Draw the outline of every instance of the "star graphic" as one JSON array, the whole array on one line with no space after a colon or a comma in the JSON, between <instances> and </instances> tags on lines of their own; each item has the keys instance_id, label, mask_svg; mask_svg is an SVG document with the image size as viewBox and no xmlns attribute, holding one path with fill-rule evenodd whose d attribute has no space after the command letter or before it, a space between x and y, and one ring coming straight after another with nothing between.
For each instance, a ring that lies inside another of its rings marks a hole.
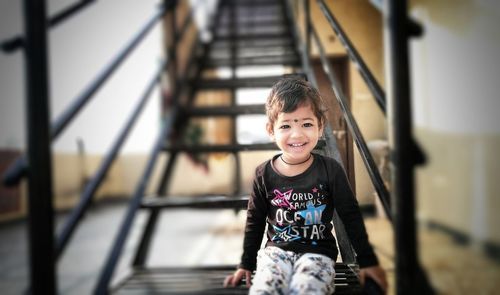
<instances>
[{"instance_id":1,"label":"star graphic","mask_svg":"<svg viewBox=\"0 0 500 295\"><path fill-rule=\"evenodd\" d=\"M281 241L285 242L294 241L300 239L300 236L295 234L295 235L290 233L291 229L291 225L289 225L283 228L278 227L274 225L273 226L274 229L277 235L273 236L272 241L277 242L281 242Z\"/></svg>"},{"instance_id":2,"label":"star graphic","mask_svg":"<svg viewBox=\"0 0 500 295\"><path fill-rule=\"evenodd\" d=\"M298 213L305 221L305 225L317 224L321 224L321 219L322 213L326 206L325 204L320 206L316 207L310 202L308 202L307 205L307 209L298 212Z\"/></svg>"},{"instance_id":3,"label":"star graphic","mask_svg":"<svg viewBox=\"0 0 500 295\"><path fill-rule=\"evenodd\" d=\"M275 198L271 201L272 204L278 207L282 207L294 209L296 208L289 202L289 200L293 191L293 189L290 190L285 192L285 193L280 192L278 189L276 189L272 192L275 194Z\"/></svg>"}]
</instances>

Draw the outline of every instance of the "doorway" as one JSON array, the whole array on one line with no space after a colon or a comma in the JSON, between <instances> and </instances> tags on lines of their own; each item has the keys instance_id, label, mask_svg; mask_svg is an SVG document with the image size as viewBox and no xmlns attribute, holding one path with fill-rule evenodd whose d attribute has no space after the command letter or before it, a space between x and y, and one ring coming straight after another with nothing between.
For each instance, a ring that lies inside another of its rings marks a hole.
<instances>
[{"instance_id":1,"label":"doorway","mask_svg":"<svg viewBox=\"0 0 500 295\"><path fill-rule=\"evenodd\" d=\"M312 67L318 83L318 87L327 107L327 118L329 122L336 139L339 150L347 176L350 182L353 191L355 194L355 177L354 168L353 145L352 137L349 131L340 107L338 103L327 76L324 71L319 57L312 60ZM348 70L349 62L347 57L330 57L328 59L335 72L336 77L340 80L340 84L347 101L349 109L351 105Z\"/></svg>"}]
</instances>

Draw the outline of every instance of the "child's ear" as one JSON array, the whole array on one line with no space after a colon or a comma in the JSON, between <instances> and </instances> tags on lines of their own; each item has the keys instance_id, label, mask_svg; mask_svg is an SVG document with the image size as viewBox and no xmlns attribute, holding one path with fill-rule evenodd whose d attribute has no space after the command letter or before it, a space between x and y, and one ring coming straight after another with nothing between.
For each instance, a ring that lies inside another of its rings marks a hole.
<instances>
[{"instance_id":1,"label":"child's ear","mask_svg":"<svg viewBox=\"0 0 500 295\"><path fill-rule=\"evenodd\" d=\"M272 141L273 140L274 142L275 138L273 128L273 126L268 122L266 125L266 129Z\"/></svg>"},{"instance_id":2,"label":"child's ear","mask_svg":"<svg viewBox=\"0 0 500 295\"><path fill-rule=\"evenodd\" d=\"M320 138L324 136L324 123L320 123L319 128L319 136Z\"/></svg>"}]
</instances>

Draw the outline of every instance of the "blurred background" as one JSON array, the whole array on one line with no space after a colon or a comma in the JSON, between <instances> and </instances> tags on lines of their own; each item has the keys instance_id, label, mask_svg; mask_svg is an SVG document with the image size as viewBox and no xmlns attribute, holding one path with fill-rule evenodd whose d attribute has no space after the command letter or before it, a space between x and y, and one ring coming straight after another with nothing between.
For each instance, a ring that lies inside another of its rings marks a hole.
<instances>
[{"instance_id":1,"label":"blurred background","mask_svg":"<svg viewBox=\"0 0 500 295\"><path fill-rule=\"evenodd\" d=\"M493 0L414 0L408 2L409 16L423 27L422 36L410 39L410 69L413 133L428 161L416 169L416 212L420 261L432 285L439 294L498 294L500 271L500 205L500 158L498 154L500 147L500 58L500 2ZM156 25L52 145L53 205L56 212L57 229L79 201L83 190L99 167L119 130L133 110L146 84L164 59L168 59L168 22L167 18ZM94 196L90 210L58 267L60 294L89 294L94 284L130 199L133 195L171 102L165 98L174 93L175 83L167 78L151 92L149 100L115 161ZM48 31L48 73L51 122L56 120L72 102L148 19L160 2L156 0L104 0L94 2L70 19ZM180 210L162 217L150 260L153 265L239 263L245 213L232 210L195 212ZM311 20L339 80L349 105L389 190L391 186L390 149L387 120L353 62L316 1L311 1ZM390 292L394 292L394 252L392 226L387 220L360 155L337 109L335 96L323 71L317 46L312 45L309 59L322 94L329 102L329 118L351 183L365 215L370 238L390 278ZM238 157L226 152L213 154L183 153L178 155L168 188L168 194L177 196L233 194L235 173L239 176L237 194L249 193L255 167L277 151L244 151ZM20 294L28 285L27 185L24 181L15 187L0 186L0 288L3 294ZM23 51L0 52L0 172L4 173L12 162L26 151L26 118L25 61ZM386 90L388 59L384 47L385 26L382 0L330 0L325 1L378 82ZM264 114L249 114L236 118L195 118L182 123L190 141L207 144L259 144L268 142ZM188 72L187 60L197 37L205 44L216 41L210 27L216 16L218 1L179 1L176 21L181 25L191 9L194 22L184 33L186 37L177 45L178 76ZM264 103L270 87L254 87L234 90L212 89L195 95L193 106L232 105L251 105ZM277 76L294 72L293 65L258 65L215 66L201 75L206 78L236 78ZM1 0L0 5L0 42L23 33L23 1ZM286 1L291 3L300 35L304 33L302 1ZM69 1L46 0L48 17L70 5ZM161 167L157 165L145 193L154 195L162 174ZM131 256L136 246L138 233L132 232L124 256ZM134 230L145 223L146 217L142 212L134 223ZM165 153L157 159L165 164L173 154ZM120 262L120 269L127 269L127 262ZM237 161L240 168L237 173L232 170ZM172 242L174 235L179 240L175 247ZM221 51L219 58L229 55Z\"/></svg>"}]
</instances>

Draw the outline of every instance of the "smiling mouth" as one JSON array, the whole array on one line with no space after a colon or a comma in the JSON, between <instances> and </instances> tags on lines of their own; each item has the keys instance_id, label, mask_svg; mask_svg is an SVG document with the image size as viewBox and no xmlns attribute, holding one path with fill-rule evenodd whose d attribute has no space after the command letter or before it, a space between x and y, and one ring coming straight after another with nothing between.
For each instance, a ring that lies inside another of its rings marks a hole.
<instances>
[{"instance_id":1,"label":"smiling mouth","mask_svg":"<svg viewBox=\"0 0 500 295\"><path fill-rule=\"evenodd\" d=\"M289 146L294 147L301 147L307 144L308 143L298 143L296 144L289 144Z\"/></svg>"}]
</instances>

